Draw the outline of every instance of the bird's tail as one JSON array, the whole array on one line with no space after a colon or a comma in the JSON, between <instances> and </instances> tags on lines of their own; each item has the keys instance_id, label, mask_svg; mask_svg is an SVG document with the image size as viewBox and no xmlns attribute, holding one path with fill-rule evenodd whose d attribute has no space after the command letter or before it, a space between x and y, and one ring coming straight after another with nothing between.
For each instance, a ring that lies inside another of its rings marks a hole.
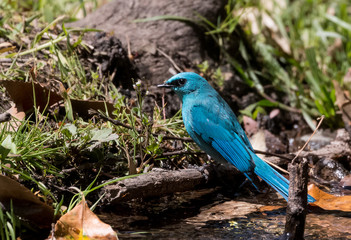
<instances>
[{"instance_id":1,"label":"bird's tail","mask_svg":"<svg viewBox=\"0 0 351 240\"><path fill-rule=\"evenodd\" d=\"M270 166L256 155L257 154L252 154L253 159L256 166L255 167L255 173L266 182L271 186L284 197L287 202L288 200L289 185L289 181L285 178ZM312 196L308 195L308 202L315 202L315 200Z\"/></svg>"}]
</instances>

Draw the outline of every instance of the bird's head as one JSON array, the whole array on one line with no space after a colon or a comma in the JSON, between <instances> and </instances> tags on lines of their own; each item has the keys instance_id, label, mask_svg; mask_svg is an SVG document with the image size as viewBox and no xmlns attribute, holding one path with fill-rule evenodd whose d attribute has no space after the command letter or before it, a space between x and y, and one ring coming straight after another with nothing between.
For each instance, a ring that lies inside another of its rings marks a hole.
<instances>
[{"instance_id":1,"label":"bird's head","mask_svg":"<svg viewBox=\"0 0 351 240\"><path fill-rule=\"evenodd\" d=\"M207 81L199 75L195 73L191 72L184 72L177 74L172 77L165 82L164 84L160 85L157 86L159 87L166 88L170 88L176 92L178 96L182 97L186 95L196 91L208 85Z\"/></svg>"}]
</instances>

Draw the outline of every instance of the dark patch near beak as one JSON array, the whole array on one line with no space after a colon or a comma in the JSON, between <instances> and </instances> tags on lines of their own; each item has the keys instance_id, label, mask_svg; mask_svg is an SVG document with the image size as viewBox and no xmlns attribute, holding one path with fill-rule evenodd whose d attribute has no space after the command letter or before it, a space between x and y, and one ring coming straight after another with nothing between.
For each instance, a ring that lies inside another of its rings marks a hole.
<instances>
[{"instance_id":1,"label":"dark patch near beak","mask_svg":"<svg viewBox=\"0 0 351 240\"><path fill-rule=\"evenodd\" d=\"M169 88L174 87L172 85L164 84L160 84L162 85L157 85L158 88Z\"/></svg>"}]
</instances>

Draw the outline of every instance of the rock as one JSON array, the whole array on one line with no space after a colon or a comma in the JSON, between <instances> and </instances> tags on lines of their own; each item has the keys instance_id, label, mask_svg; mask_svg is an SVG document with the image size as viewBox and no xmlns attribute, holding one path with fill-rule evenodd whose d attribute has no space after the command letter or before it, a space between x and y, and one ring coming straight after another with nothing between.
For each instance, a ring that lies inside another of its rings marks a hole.
<instances>
[{"instance_id":1,"label":"rock","mask_svg":"<svg viewBox=\"0 0 351 240\"><path fill-rule=\"evenodd\" d=\"M329 182L338 182L342 179L347 175L348 175L348 171L338 162L330 158L326 157L325 158L321 158L316 164L313 169L314 175L315 176Z\"/></svg>"}]
</instances>

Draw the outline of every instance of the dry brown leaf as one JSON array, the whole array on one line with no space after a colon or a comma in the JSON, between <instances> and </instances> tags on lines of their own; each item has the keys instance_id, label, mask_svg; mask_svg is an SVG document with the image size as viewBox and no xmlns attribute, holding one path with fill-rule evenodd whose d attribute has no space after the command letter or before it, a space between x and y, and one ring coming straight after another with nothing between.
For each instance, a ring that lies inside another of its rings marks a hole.
<instances>
[{"instance_id":1,"label":"dry brown leaf","mask_svg":"<svg viewBox=\"0 0 351 240\"><path fill-rule=\"evenodd\" d=\"M5 114L10 114L10 120L9 118L10 125L11 126L7 128L7 131L13 132L17 131L20 125L21 125L21 121L25 118L25 113L20 109L13 104L11 104L11 108L6 111ZM0 125L0 130L4 130L2 129L7 125Z\"/></svg>"},{"instance_id":2,"label":"dry brown leaf","mask_svg":"<svg viewBox=\"0 0 351 240\"><path fill-rule=\"evenodd\" d=\"M283 208L285 208L285 206L263 206L259 208L259 211L262 212L268 212L277 210Z\"/></svg>"},{"instance_id":3,"label":"dry brown leaf","mask_svg":"<svg viewBox=\"0 0 351 240\"><path fill-rule=\"evenodd\" d=\"M269 118L272 119L279 115L280 114L280 110L276 108L277 109L273 109L269 114Z\"/></svg>"},{"instance_id":4,"label":"dry brown leaf","mask_svg":"<svg viewBox=\"0 0 351 240\"><path fill-rule=\"evenodd\" d=\"M36 82L10 81L12 80L0 80L0 85L4 86L18 110L17 112L27 112L33 109L34 104L33 91L33 86L35 91L35 102L37 107L41 110L45 109L45 107L49 107L60 102L64 100L61 94L49 89L41 84ZM82 100L70 99L72 105L73 111L77 114L82 117L89 117L88 111L89 109L100 110L104 112L107 110L111 117L114 109L113 104L108 102L91 100ZM65 91L64 88L59 91Z\"/></svg>"},{"instance_id":5,"label":"dry brown leaf","mask_svg":"<svg viewBox=\"0 0 351 240\"><path fill-rule=\"evenodd\" d=\"M104 112L106 112L106 107L109 115L110 116L112 116L112 113L115 109L112 103L102 101L92 100L83 100L71 99L71 102L73 110L76 113L80 116L83 117L87 117L91 114L88 113L89 109L100 110Z\"/></svg>"},{"instance_id":6,"label":"dry brown leaf","mask_svg":"<svg viewBox=\"0 0 351 240\"><path fill-rule=\"evenodd\" d=\"M259 129L255 134L250 137L250 141L252 145L252 146L255 150L259 150L266 153L267 149L265 134L265 130L261 129ZM265 155L261 154L257 154L260 158L265 159Z\"/></svg>"},{"instance_id":7,"label":"dry brown leaf","mask_svg":"<svg viewBox=\"0 0 351 240\"><path fill-rule=\"evenodd\" d=\"M0 175L0 201L9 211L11 200L13 207L14 213L19 216L30 221L30 223L42 228L49 228L54 220L54 210L49 206L41 201L28 189L19 183L6 176Z\"/></svg>"},{"instance_id":8,"label":"dry brown leaf","mask_svg":"<svg viewBox=\"0 0 351 240\"><path fill-rule=\"evenodd\" d=\"M317 200L313 203L310 203L311 206L317 206L325 210L330 210L347 211L351 211L351 196L335 196L327 193L319 189L316 185L312 184L309 187L308 192L311 196L315 198Z\"/></svg>"},{"instance_id":9,"label":"dry brown leaf","mask_svg":"<svg viewBox=\"0 0 351 240\"><path fill-rule=\"evenodd\" d=\"M32 109L34 105L33 88L35 93L35 102L37 107L41 110L45 109L46 106L50 106L63 100L62 96L55 92L47 88L43 87L40 83L34 82L29 82L6 80L1 80L0 83L3 87L5 87L12 100L15 104L17 108L21 108L24 113Z\"/></svg>"},{"instance_id":10,"label":"dry brown leaf","mask_svg":"<svg viewBox=\"0 0 351 240\"><path fill-rule=\"evenodd\" d=\"M19 120L20 121L24 119L25 118L25 114L22 109L20 109L14 105L12 105L11 108L6 111L6 112L11 114L11 116Z\"/></svg>"},{"instance_id":11,"label":"dry brown leaf","mask_svg":"<svg viewBox=\"0 0 351 240\"><path fill-rule=\"evenodd\" d=\"M0 54L7 52L12 51L16 49L16 47L12 45L13 44L6 42L2 42L4 43L0 43Z\"/></svg>"},{"instance_id":12,"label":"dry brown leaf","mask_svg":"<svg viewBox=\"0 0 351 240\"><path fill-rule=\"evenodd\" d=\"M244 115L243 117L243 121L244 129L248 136L252 136L254 134L258 132L258 123L256 121L249 117Z\"/></svg>"},{"instance_id":13,"label":"dry brown leaf","mask_svg":"<svg viewBox=\"0 0 351 240\"><path fill-rule=\"evenodd\" d=\"M344 92L341 87L339 83L335 80L332 81L336 92L335 91L336 99L336 103L341 111L343 105L344 104L349 101L346 97L345 98Z\"/></svg>"},{"instance_id":14,"label":"dry brown leaf","mask_svg":"<svg viewBox=\"0 0 351 240\"><path fill-rule=\"evenodd\" d=\"M335 88L336 103L341 111L342 111L342 118L347 129L351 126L351 101L348 99L347 94L348 91L344 91L341 87L339 83L335 80L333 80L334 90ZM346 75L345 74L344 80L344 82L346 78L350 79L351 78L350 76L351 72L350 69Z\"/></svg>"},{"instance_id":15,"label":"dry brown leaf","mask_svg":"<svg viewBox=\"0 0 351 240\"><path fill-rule=\"evenodd\" d=\"M83 199L78 205L69 212L62 216L57 222L55 226L55 230L54 235L57 240L74 239L80 240L83 239L110 240L114 240L118 239L117 235L110 225L103 223L90 209Z\"/></svg>"}]
</instances>

